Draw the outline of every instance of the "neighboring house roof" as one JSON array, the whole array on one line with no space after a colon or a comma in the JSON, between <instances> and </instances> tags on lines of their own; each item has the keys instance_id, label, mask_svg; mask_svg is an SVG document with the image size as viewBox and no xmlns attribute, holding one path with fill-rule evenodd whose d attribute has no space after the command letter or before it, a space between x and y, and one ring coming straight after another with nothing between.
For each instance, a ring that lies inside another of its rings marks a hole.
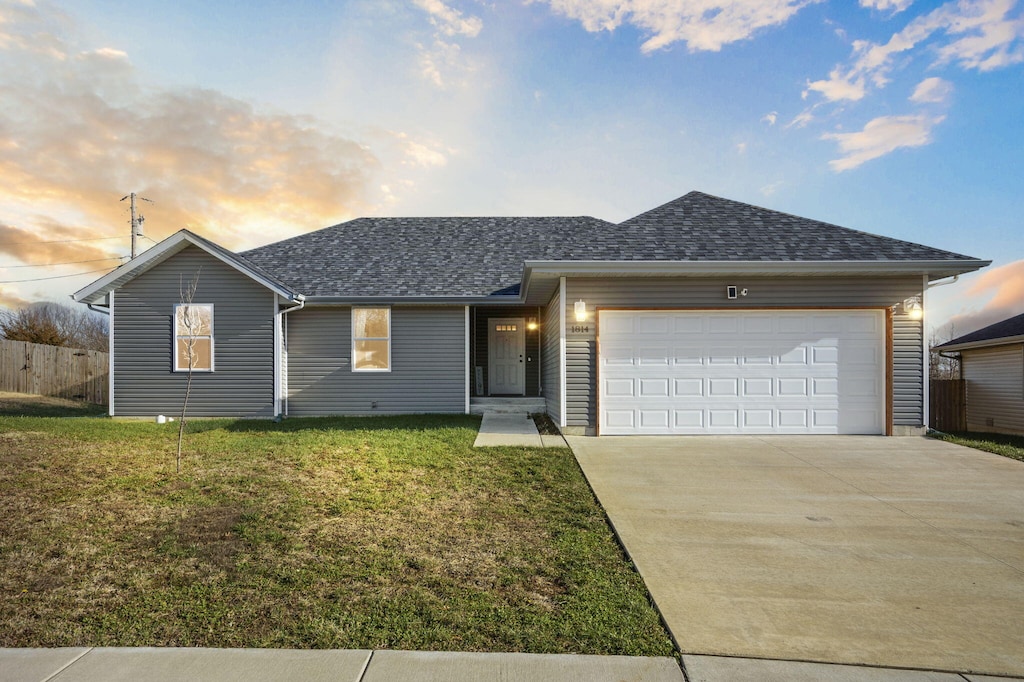
<instances>
[{"instance_id":1,"label":"neighboring house roof","mask_svg":"<svg viewBox=\"0 0 1024 682\"><path fill-rule=\"evenodd\" d=\"M1024 343L1024 313L998 322L935 347L936 350L942 350L953 351L1017 343Z\"/></svg>"},{"instance_id":2,"label":"neighboring house roof","mask_svg":"<svg viewBox=\"0 0 1024 682\"><path fill-rule=\"evenodd\" d=\"M75 301L94 304L100 302L112 291L190 246L198 247L278 294L292 300L300 300L304 297L297 291L284 284L273 275L257 265L213 242L183 229L159 243L136 258L124 264L72 295Z\"/></svg>"},{"instance_id":3,"label":"neighboring house roof","mask_svg":"<svg viewBox=\"0 0 1024 682\"><path fill-rule=\"evenodd\" d=\"M561 263L674 264L749 263L826 264L820 271L828 271L841 263L881 263L895 271L899 265L920 264L913 272L941 276L971 271L989 264L970 257L909 242L862 232L692 191L687 195L617 225L591 217L531 217L503 218L463 217L402 218L361 218L244 252L244 256L310 297L408 297L427 296L472 297L518 294L524 263Z\"/></svg>"}]
</instances>

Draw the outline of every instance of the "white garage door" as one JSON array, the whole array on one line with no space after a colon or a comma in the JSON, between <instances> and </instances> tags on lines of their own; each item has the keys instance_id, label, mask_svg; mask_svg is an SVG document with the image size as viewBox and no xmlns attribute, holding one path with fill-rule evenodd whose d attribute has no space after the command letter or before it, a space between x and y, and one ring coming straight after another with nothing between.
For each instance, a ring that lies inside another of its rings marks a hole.
<instances>
[{"instance_id":1,"label":"white garage door","mask_svg":"<svg viewBox=\"0 0 1024 682\"><path fill-rule=\"evenodd\" d=\"M657 434L883 434L885 407L884 312L875 310L815 311L680 312L676 311L599 311L599 424L601 435Z\"/></svg>"}]
</instances>

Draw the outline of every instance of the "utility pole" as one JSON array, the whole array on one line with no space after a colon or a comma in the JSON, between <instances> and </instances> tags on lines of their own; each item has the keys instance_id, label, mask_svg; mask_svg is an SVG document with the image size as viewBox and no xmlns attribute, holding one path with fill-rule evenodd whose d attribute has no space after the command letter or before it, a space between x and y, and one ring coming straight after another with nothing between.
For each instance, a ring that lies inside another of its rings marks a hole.
<instances>
[{"instance_id":1,"label":"utility pole","mask_svg":"<svg viewBox=\"0 0 1024 682\"><path fill-rule=\"evenodd\" d=\"M137 236L143 236L143 230L144 216L137 214L136 200L146 201L150 203L154 203L150 200L142 197L137 197L136 193L132 192L121 199L123 201L130 198L131 226L131 258L133 261L137 254L136 240Z\"/></svg>"}]
</instances>

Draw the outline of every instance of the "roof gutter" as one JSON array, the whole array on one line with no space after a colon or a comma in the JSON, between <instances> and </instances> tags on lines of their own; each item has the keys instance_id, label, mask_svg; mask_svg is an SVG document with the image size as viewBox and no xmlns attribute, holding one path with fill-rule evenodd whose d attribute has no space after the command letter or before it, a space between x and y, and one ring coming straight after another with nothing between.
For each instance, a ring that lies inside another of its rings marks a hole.
<instances>
[{"instance_id":1,"label":"roof gutter","mask_svg":"<svg viewBox=\"0 0 1024 682\"><path fill-rule=\"evenodd\" d=\"M461 306L482 304L500 306L509 305L513 306L522 305L523 298L519 295L504 295L491 297L469 296L359 296L309 296L304 298L310 307L329 306L374 305L400 305Z\"/></svg>"},{"instance_id":2,"label":"roof gutter","mask_svg":"<svg viewBox=\"0 0 1024 682\"><path fill-rule=\"evenodd\" d=\"M520 296L525 299L534 275L561 276L629 276L640 277L679 276L706 277L740 275L784 276L837 275L841 274L858 276L875 275L926 275L938 278L956 276L988 266L992 261L973 259L956 260L836 261L573 261L525 261Z\"/></svg>"},{"instance_id":3,"label":"roof gutter","mask_svg":"<svg viewBox=\"0 0 1024 682\"><path fill-rule=\"evenodd\" d=\"M1024 334L1018 335L953 344L945 344L935 347L935 351L957 352L975 349L1020 343L1024 343Z\"/></svg>"}]
</instances>

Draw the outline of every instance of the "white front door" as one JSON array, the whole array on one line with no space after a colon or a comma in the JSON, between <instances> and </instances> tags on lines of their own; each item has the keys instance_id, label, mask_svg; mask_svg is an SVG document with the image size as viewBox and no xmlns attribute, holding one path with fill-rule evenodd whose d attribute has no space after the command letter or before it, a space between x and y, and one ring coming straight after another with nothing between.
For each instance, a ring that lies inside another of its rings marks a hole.
<instances>
[{"instance_id":1,"label":"white front door","mask_svg":"<svg viewBox=\"0 0 1024 682\"><path fill-rule=\"evenodd\" d=\"M599 397L600 434L883 434L885 411L885 318L881 310L751 310L743 311L600 311Z\"/></svg>"},{"instance_id":2,"label":"white front door","mask_svg":"<svg viewBox=\"0 0 1024 682\"><path fill-rule=\"evenodd\" d=\"M521 318L489 318L488 343L489 368L488 375L488 394L493 395L525 395L525 320Z\"/></svg>"}]
</instances>

